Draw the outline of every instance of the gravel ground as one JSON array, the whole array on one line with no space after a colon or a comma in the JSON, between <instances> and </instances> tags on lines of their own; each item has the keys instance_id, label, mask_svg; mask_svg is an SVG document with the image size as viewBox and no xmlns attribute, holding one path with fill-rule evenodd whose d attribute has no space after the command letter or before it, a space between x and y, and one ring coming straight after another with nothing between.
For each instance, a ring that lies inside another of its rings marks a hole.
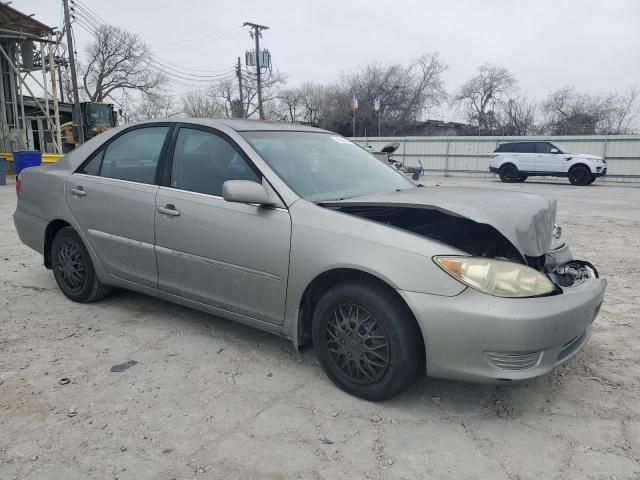
<instances>
[{"instance_id":1,"label":"gravel ground","mask_svg":"<svg viewBox=\"0 0 640 480\"><path fill-rule=\"evenodd\" d=\"M531 192L558 198L560 223L576 257L593 261L610 283L591 341L575 358L552 374L526 383L495 387L424 378L398 399L378 404L353 398L334 387L319 368L312 353L297 354L288 341L247 327L135 293L120 291L93 305L78 305L62 296L40 256L20 243L11 222L16 200L13 183L0 189L0 478L59 479L286 479L434 478L441 479L640 478L640 211L640 188L624 184L595 184L581 189L562 182L534 182L506 186L492 179L430 178L425 184L467 185ZM138 363L122 373L110 372L111 367L132 359Z\"/></svg>"}]
</instances>

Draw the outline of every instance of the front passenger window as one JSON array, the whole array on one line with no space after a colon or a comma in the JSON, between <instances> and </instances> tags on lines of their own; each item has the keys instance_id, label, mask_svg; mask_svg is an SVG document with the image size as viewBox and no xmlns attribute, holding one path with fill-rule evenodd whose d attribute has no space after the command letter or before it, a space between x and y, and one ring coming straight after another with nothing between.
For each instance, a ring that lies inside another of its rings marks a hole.
<instances>
[{"instance_id":1,"label":"front passenger window","mask_svg":"<svg viewBox=\"0 0 640 480\"><path fill-rule=\"evenodd\" d=\"M540 142L536 144L537 146L537 153L542 154L551 154L551 149L554 148L550 143L544 142Z\"/></svg>"},{"instance_id":2,"label":"front passenger window","mask_svg":"<svg viewBox=\"0 0 640 480\"><path fill-rule=\"evenodd\" d=\"M223 183L228 180L249 180L261 183L261 178L231 143L224 138L211 132L189 128L181 128L177 136L172 165L171 178L171 187L199 193L221 196Z\"/></svg>"}]
</instances>

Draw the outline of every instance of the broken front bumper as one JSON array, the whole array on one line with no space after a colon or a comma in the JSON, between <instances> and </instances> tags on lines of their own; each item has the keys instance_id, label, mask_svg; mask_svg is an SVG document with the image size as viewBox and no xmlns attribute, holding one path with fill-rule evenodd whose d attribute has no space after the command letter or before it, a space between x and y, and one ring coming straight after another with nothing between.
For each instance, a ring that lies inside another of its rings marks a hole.
<instances>
[{"instance_id":1,"label":"broken front bumper","mask_svg":"<svg viewBox=\"0 0 640 480\"><path fill-rule=\"evenodd\" d=\"M399 291L412 310L420 325L425 340L427 372L429 376L463 380L488 382L529 379L547 373L576 354L586 343L590 336L592 323L601 307L607 283L604 279L589 278L574 286L565 288L561 294L532 298L503 298L490 296L469 288L453 298L406 291Z\"/></svg>"}]
</instances>

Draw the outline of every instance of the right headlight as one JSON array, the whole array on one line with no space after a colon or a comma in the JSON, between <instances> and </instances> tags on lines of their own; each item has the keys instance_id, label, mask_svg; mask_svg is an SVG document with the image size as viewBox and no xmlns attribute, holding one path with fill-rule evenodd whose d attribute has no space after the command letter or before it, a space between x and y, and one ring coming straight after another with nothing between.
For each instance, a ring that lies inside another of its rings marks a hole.
<instances>
[{"instance_id":1,"label":"right headlight","mask_svg":"<svg viewBox=\"0 0 640 480\"><path fill-rule=\"evenodd\" d=\"M556 290L556 286L542 273L527 266L507 261L478 257L454 256L437 256L433 258L437 265L447 273L465 285L484 293L500 297L531 297L549 294Z\"/></svg>"}]
</instances>

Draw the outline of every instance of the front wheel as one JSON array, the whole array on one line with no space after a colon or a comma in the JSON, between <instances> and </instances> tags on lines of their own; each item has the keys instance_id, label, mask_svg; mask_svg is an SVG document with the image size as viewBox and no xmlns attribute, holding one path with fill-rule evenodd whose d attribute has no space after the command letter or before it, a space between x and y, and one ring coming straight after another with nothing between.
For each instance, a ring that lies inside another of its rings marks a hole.
<instances>
[{"instance_id":1,"label":"front wheel","mask_svg":"<svg viewBox=\"0 0 640 480\"><path fill-rule=\"evenodd\" d=\"M66 297L74 301L82 303L88 303L102 298L109 293L110 287L99 281L89 254L77 232L72 227L64 227L57 233L52 243L51 249L52 267L57 284Z\"/></svg>"},{"instance_id":2,"label":"front wheel","mask_svg":"<svg viewBox=\"0 0 640 480\"><path fill-rule=\"evenodd\" d=\"M334 383L347 392L363 399L377 401L392 398L407 389L422 370L424 359L424 346L419 328L407 307L393 293L382 287L372 284L340 284L327 291L322 297L314 310L312 332L314 346L321 366Z\"/></svg>"},{"instance_id":3,"label":"front wheel","mask_svg":"<svg viewBox=\"0 0 640 480\"><path fill-rule=\"evenodd\" d=\"M522 175L522 174L518 177L517 182L518 183L523 183L527 180L528 176L526 175Z\"/></svg>"},{"instance_id":4,"label":"front wheel","mask_svg":"<svg viewBox=\"0 0 640 480\"><path fill-rule=\"evenodd\" d=\"M577 165L569 170L569 180L572 185L581 186L585 186L591 183L591 179L595 178L587 167L582 165Z\"/></svg>"}]
</instances>

